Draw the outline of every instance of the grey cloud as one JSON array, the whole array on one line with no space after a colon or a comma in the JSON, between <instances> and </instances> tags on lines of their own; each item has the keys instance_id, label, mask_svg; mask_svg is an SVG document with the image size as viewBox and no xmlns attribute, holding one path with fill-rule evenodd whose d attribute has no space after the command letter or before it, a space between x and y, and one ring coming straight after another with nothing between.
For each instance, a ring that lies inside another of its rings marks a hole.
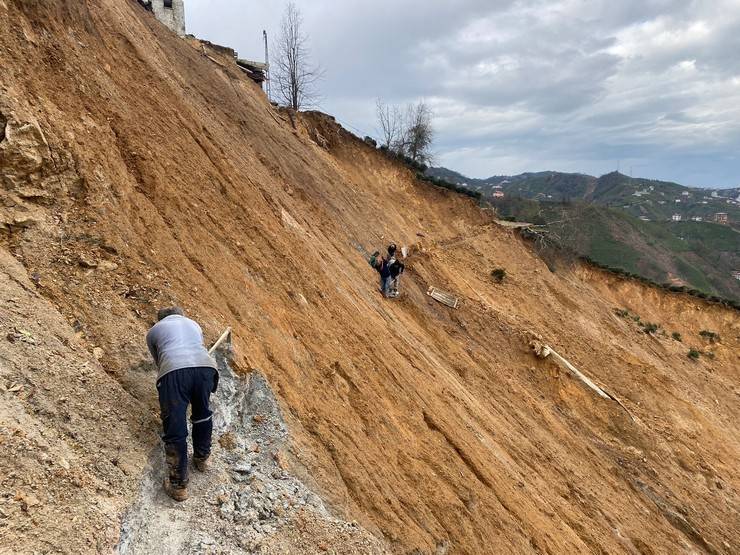
<instances>
[{"instance_id":1,"label":"grey cloud","mask_svg":"<svg viewBox=\"0 0 740 555\"><path fill-rule=\"evenodd\" d=\"M737 0L552 0L370 1L300 0L315 59L326 69L322 107L359 133L374 133L374 98L403 103L425 97L436 110L438 161L476 177L541 169L602 173L615 169L618 159L639 169L641 175L709 186L738 186L740 175L740 67L740 5ZM237 47L244 56L261 58L261 29L275 33L284 4L248 2L234 0L188 0L188 26L198 36Z\"/></svg>"}]
</instances>

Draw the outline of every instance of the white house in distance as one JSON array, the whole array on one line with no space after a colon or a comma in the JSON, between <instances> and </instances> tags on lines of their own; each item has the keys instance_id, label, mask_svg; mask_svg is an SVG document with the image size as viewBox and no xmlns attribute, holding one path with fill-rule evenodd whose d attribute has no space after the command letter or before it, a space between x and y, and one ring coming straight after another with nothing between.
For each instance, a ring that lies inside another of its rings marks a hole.
<instances>
[{"instance_id":1,"label":"white house in distance","mask_svg":"<svg viewBox=\"0 0 740 555\"><path fill-rule=\"evenodd\" d=\"M682 215L677 213L672 215L672 221L681 221L682 219Z\"/></svg>"},{"instance_id":2,"label":"white house in distance","mask_svg":"<svg viewBox=\"0 0 740 555\"><path fill-rule=\"evenodd\" d=\"M162 23L180 36L185 36L186 32L185 21L185 13L184 0L138 0L142 5L153 12L154 16Z\"/></svg>"}]
</instances>

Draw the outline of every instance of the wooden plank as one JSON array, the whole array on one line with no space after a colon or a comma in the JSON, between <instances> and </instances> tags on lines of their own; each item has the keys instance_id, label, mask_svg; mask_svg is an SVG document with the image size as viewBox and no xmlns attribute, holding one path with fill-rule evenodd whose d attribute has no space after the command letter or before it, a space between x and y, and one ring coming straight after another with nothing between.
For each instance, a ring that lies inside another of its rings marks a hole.
<instances>
[{"instance_id":1,"label":"wooden plank","mask_svg":"<svg viewBox=\"0 0 740 555\"><path fill-rule=\"evenodd\" d=\"M459 302L458 298L451 294L431 286L430 286L426 294L439 302L448 306L454 309L458 309Z\"/></svg>"},{"instance_id":2,"label":"wooden plank","mask_svg":"<svg viewBox=\"0 0 740 555\"><path fill-rule=\"evenodd\" d=\"M616 402L629 416L636 423L637 419L617 397L600 387L589 378L581 372L566 359L549 346L537 340L535 340L530 343L531 348L539 358L545 358L551 356L559 363L567 369L578 379L601 397Z\"/></svg>"},{"instance_id":3,"label":"wooden plank","mask_svg":"<svg viewBox=\"0 0 740 555\"><path fill-rule=\"evenodd\" d=\"M231 326L226 328L226 329L209 350L209 355L212 355L231 334L232 330Z\"/></svg>"}]
</instances>

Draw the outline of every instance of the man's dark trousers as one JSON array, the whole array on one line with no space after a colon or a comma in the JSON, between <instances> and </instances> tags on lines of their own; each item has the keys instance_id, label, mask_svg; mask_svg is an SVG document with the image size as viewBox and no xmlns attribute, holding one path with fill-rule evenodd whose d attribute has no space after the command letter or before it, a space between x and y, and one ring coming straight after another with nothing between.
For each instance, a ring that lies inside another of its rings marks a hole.
<instances>
[{"instance_id":1,"label":"man's dark trousers","mask_svg":"<svg viewBox=\"0 0 740 555\"><path fill-rule=\"evenodd\" d=\"M157 383L164 434L163 438L170 482L173 487L185 487L188 481L187 420L187 407L191 403L192 438L195 457L205 458L210 454L212 434L212 412L209 407L209 398L215 387L217 373L215 369L206 367L179 369L165 374Z\"/></svg>"}]
</instances>

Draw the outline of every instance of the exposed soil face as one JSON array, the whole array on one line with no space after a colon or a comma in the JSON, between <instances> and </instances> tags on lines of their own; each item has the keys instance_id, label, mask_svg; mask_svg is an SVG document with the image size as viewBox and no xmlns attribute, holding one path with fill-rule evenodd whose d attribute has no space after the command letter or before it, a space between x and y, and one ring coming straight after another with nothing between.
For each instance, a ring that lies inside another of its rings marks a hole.
<instances>
[{"instance_id":1,"label":"exposed soil face","mask_svg":"<svg viewBox=\"0 0 740 555\"><path fill-rule=\"evenodd\" d=\"M158 431L154 376L143 339L158 305L182 303L213 341L228 324L234 328L236 371L261 370L279 402L289 437L282 448L287 473L319 496L329 518L360 525L342 541L371 541L365 530L397 553L646 553L740 553L738 313L580 268L551 271L512 231L497 226L468 200L428 187L319 114L289 115L272 109L262 93L236 69L169 33L132 0L0 0L0 110L8 119L7 139L0 144L1 385L0 546L10 552L109 552L119 541L122 518L139 499ZM377 276L361 255L392 241L412 248L399 300L383 301L377 291ZM527 347L534 332L582 371L617 395L637 419L636 423L615 403L598 398L549 360L533 358ZM613 313L621 307L663 327L667 334L647 335L636 322ZM456 311L425 295L430 284L462 299ZM196 489L206 499L220 472ZM694 361L686 356L691 345L711 354ZM507 270L502 285L490 280L494 267ZM697 334L706 329L721 338L712 345ZM233 476L223 452L224 480ZM320 522L305 534L320 538Z\"/></svg>"}]
</instances>

